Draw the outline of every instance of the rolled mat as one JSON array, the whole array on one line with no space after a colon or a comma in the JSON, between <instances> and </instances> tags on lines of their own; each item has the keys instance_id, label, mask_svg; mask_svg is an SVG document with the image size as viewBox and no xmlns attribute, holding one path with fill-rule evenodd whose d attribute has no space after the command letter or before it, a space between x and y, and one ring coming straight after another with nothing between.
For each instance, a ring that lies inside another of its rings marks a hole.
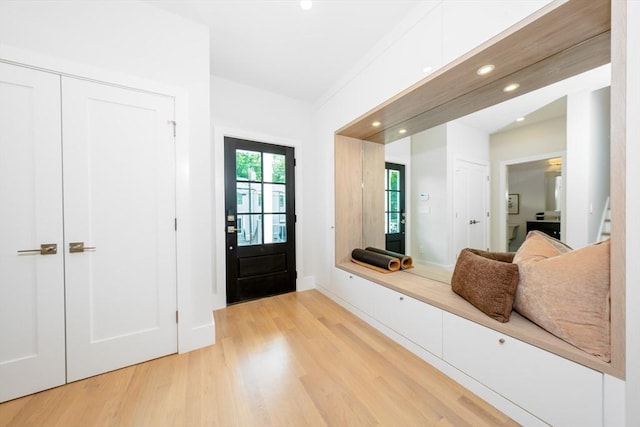
<instances>
[{"instance_id":1,"label":"rolled mat","mask_svg":"<svg viewBox=\"0 0 640 427\"><path fill-rule=\"evenodd\" d=\"M413 261L411 256L406 255L399 253L373 247L368 247L364 250L390 256L396 258L400 259L400 267L403 269L408 269L413 267Z\"/></svg>"},{"instance_id":2,"label":"rolled mat","mask_svg":"<svg viewBox=\"0 0 640 427\"><path fill-rule=\"evenodd\" d=\"M353 262L384 272L390 272L400 270L400 261L398 258L374 252L357 248L352 251L351 257Z\"/></svg>"}]
</instances>

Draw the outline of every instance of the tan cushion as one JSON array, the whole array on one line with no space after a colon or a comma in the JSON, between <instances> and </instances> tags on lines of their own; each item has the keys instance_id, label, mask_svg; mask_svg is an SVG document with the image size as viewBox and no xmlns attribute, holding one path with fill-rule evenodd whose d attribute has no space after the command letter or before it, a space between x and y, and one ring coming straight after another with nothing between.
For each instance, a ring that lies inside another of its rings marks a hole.
<instances>
[{"instance_id":1,"label":"tan cushion","mask_svg":"<svg viewBox=\"0 0 640 427\"><path fill-rule=\"evenodd\" d=\"M513 309L551 333L581 349L606 361L610 361L610 245L609 240L573 251L567 246L555 239L540 232L531 231L513 259L519 268L520 277Z\"/></svg>"},{"instance_id":2,"label":"tan cushion","mask_svg":"<svg viewBox=\"0 0 640 427\"><path fill-rule=\"evenodd\" d=\"M464 298L481 311L491 317L503 323L508 321L511 315L514 297L518 280L518 267L511 263L514 254L489 252L468 248L462 250L458 258L451 280L452 290Z\"/></svg>"}]
</instances>

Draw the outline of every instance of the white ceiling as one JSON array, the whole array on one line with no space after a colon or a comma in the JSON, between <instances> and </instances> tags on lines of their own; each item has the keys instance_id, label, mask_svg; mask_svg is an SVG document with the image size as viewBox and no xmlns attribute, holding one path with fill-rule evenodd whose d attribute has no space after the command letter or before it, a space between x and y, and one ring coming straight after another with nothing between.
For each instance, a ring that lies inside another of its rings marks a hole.
<instances>
[{"instance_id":1,"label":"white ceiling","mask_svg":"<svg viewBox=\"0 0 640 427\"><path fill-rule=\"evenodd\" d=\"M418 0L314 0L311 11L302 11L299 0L145 0L151 4L188 19L208 26L210 30L211 74L237 82L297 99L313 103L336 84L371 49L401 21L424 1Z\"/></svg>"}]
</instances>

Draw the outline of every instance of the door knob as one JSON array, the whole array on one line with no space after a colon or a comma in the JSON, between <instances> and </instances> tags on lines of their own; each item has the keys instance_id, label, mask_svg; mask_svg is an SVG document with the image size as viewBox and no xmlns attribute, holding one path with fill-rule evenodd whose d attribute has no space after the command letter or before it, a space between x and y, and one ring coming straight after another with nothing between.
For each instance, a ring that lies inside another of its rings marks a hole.
<instances>
[{"instance_id":1,"label":"door knob","mask_svg":"<svg viewBox=\"0 0 640 427\"><path fill-rule=\"evenodd\" d=\"M95 247L84 246L84 242L70 242L69 245L69 252L72 253L81 253L86 251L87 250L94 250L97 248Z\"/></svg>"},{"instance_id":2,"label":"door knob","mask_svg":"<svg viewBox=\"0 0 640 427\"><path fill-rule=\"evenodd\" d=\"M57 244L41 244L41 245L40 249L18 250L17 252L20 254L38 253L41 255L48 255L57 254Z\"/></svg>"}]
</instances>

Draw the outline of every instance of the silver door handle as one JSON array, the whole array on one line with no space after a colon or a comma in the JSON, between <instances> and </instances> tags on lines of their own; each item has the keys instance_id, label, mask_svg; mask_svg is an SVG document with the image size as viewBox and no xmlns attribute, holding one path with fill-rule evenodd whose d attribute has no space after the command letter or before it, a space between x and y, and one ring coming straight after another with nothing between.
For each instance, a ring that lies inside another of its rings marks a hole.
<instances>
[{"instance_id":1,"label":"silver door handle","mask_svg":"<svg viewBox=\"0 0 640 427\"><path fill-rule=\"evenodd\" d=\"M72 253L81 253L86 251L87 250L94 250L97 248L95 247L84 246L84 242L70 242L69 245L69 252Z\"/></svg>"},{"instance_id":2,"label":"silver door handle","mask_svg":"<svg viewBox=\"0 0 640 427\"><path fill-rule=\"evenodd\" d=\"M32 254L38 253L41 255L48 255L57 254L57 244L41 244L41 245L40 249L18 250L17 252L20 254L27 254L34 253Z\"/></svg>"},{"instance_id":3,"label":"silver door handle","mask_svg":"<svg viewBox=\"0 0 640 427\"><path fill-rule=\"evenodd\" d=\"M240 232L241 230L233 226L227 226L227 233L232 234L234 234Z\"/></svg>"}]
</instances>

